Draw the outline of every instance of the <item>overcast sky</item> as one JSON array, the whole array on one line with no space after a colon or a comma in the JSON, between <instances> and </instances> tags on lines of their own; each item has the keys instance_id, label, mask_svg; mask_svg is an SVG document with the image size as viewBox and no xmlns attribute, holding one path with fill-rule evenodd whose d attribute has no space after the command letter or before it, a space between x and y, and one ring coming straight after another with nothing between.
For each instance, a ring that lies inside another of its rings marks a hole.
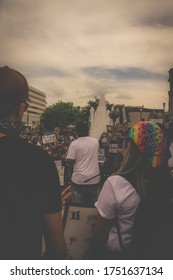
<instances>
[{"instance_id":1,"label":"overcast sky","mask_svg":"<svg viewBox=\"0 0 173 280\"><path fill-rule=\"evenodd\" d=\"M60 100L65 101L71 101L76 105L85 106L89 100L94 100L94 96L98 97L104 92L106 100L114 104L137 105L143 105L148 108L163 108L163 102L168 103L168 92L169 88L168 77L168 72L173 66L173 0L167 0L41 0L0 0L0 32L1 36L0 51L0 65L8 65L22 72L26 77L30 85L42 91L46 92L48 105L54 104Z\"/></svg>"}]
</instances>

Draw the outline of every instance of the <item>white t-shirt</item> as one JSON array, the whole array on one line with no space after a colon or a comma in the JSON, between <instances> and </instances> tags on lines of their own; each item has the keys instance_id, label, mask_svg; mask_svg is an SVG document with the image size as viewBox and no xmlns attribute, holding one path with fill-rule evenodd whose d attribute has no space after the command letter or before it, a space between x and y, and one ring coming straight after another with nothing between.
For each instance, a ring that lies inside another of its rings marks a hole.
<instances>
[{"instance_id":1,"label":"white t-shirt","mask_svg":"<svg viewBox=\"0 0 173 280\"><path fill-rule=\"evenodd\" d=\"M84 181L88 179L89 179L99 174L100 173L98 161L98 157L99 143L97 139L89 136L85 136L87 137L80 137L76 140L71 143L69 147L67 155L67 159L71 159L75 160L75 162L73 168L72 181L77 184L88 185L97 184L100 180L100 176L98 176L87 182Z\"/></svg>"},{"instance_id":2,"label":"white t-shirt","mask_svg":"<svg viewBox=\"0 0 173 280\"><path fill-rule=\"evenodd\" d=\"M110 177L106 180L100 193L97 201L95 205L99 212L102 217L106 219L114 219L118 215L119 225L124 248L131 242L131 232L134 221L134 215L137 207L140 201L140 197L132 185L123 177L118 175L115 175ZM107 243L107 248L112 251L119 251L121 250L118 236L117 231L115 226L113 226L110 231Z\"/></svg>"}]
</instances>

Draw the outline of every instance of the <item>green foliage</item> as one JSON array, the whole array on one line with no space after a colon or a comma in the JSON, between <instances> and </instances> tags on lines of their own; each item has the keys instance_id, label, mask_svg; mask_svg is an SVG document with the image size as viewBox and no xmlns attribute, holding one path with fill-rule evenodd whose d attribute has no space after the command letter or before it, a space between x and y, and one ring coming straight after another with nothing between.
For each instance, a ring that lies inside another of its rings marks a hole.
<instances>
[{"instance_id":1,"label":"green foliage","mask_svg":"<svg viewBox=\"0 0 173 280\"><path fill-rule=\"evenodd\" d=\"M88 102L88 106L87 106L89 109L94 108L94 110L96 110L98 106L99 102L99 99L96 97L95 96L95 101L89 100Z\"/></svg>"},{"instance_id":2,"label":"green foliage","mask_svg":"<svg viewBox=\"0 0 173 280\"><path fill-rule=\"evenodd\" d=\"M93 108L96 110L98 106L99 100L96 96L94 101L90 100L88 102L87 106L80 108L80 106L74 106L72 102L67 102L59 101L59 102L48 107L46 109L42 115L41 118L41 124L45 129L50 131L54 129L56 127L60 127L58 128L63 129L70 125L74 125L79 120L88 122L89 120L90 113L90 109ZM107 110L111 110L113 108L119 108L121 114L119 115L122 115L122 109L123 105L117 105L111 104L107 101L106 104ZM122 118L122 116L119 117Z\"/></svg>"},{"instance_id":3,"label":"green foliage","mask_svg":"<svg viewBox=\"0 0 173 280\"><path fill-rule=\"evenodd\" d=\"M65 102L59 101L59 102L46 108L46 109L42 115L41 118L41 122L45 128L47 130L51 130L55 128L55 127L59 127L63 129L69 125L71 125L75 124L76 121L83 118L84 116L83 112L80 109L80 107L75 107L72 102Z\"/></svg>"},{"instance_id":4,"label":"green foliage","mask_svg":"<svg viewBox=\"0 0 173 280\"><path fill-rule=\"evenodd\" d=\"M91 100L88 101L88 106L86 107L89 111L91 108L95 108L93 109L96 110L98 106L99 102L99 98L95 97L95 101ZM106 101L106 106L107 110L111 110L112 107L116 105L113 105L115 104L109 103L109 101Z\"/></svg>"},{"instance_id":5,"label":"green foliage","mask_svg":"<svg viewBox=\"0 0 173 280\"><path fill-rule=\"evenodd\" d=\"M123 114L122 110L124 106L123 104L118 104L114 106L114 109L118 109L120 114L119 118L120 124L123 124Z\"/></svg>"}]
</instances>

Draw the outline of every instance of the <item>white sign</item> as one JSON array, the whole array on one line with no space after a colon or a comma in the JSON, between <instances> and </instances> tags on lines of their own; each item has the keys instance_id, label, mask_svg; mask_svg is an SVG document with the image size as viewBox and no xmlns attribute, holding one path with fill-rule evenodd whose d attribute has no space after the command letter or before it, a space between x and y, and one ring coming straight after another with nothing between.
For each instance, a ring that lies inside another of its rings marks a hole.
<instances>
[{"instance_id":1,"label":"white sign","mask_svg":"<svg viewBox=\"0 0 173 280\"><path fill-rule=\"evenodd\" d=\"M79 206L71 205L66 205L65 207L63 219L64 227L64 235L67 247L67 252L68 256L67 259L76 260L82 260L87 259L88 253L90 252L91 248L92 240L96 225L97 222L99 217L99 214L96 208L83 207Z\"/></svg>"},{"instance_id":2,"label":"white sign","mask_svg":"<svg viewBox=\"0 0 173 280\"><path fill-rule=\"evenodd\" d=\"M49 143L56 142L56 135L54 134L50 134L52 135L48 135L42 136L42 140L43 144L48 144Z\"/></svg>"},{"instance_id":3,"label":"white sign","mask_svg":"<svg viewBox=\"0 0 173 280\"><path fill-rule=\"evenodd\" d=\"M117 154L118 152L118 144L114 143L110 143L109 146L109 151L108 149L109 153L112 153Z\"/></svg>"}]
</instances>

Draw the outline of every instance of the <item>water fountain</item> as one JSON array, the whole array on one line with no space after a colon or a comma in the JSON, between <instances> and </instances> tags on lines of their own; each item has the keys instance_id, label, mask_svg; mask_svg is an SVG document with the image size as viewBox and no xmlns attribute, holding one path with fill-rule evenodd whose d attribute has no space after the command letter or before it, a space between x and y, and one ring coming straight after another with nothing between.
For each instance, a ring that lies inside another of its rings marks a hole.
<instances>
[{"instance_id":1,"label":"water fountain","mask_svg":"<svg viewBox=\"0 0 173 280\"><path fill-rule=\"evenodd\" d=\"M107 132L107 125L111 125L111 120L109 116L110 111L106 109L106 103L104 95L101 95L97 109L95 110L92 108L91 107L90 114L90 136L99 139L101 135L103 132Z\"/></svg>"}]
</instances>

